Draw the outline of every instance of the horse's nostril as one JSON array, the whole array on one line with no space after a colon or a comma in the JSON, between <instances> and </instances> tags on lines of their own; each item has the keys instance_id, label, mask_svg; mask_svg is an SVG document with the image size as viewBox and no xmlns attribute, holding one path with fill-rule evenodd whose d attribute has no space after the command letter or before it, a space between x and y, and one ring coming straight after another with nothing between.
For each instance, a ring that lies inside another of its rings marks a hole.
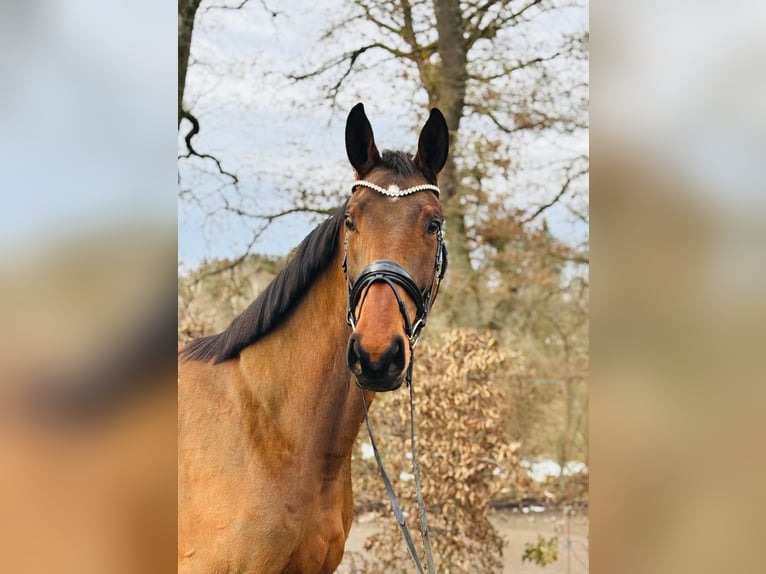
<instances>
[{"instance_id":1,"label":"horse's nostril","mask_svg":"<svg viewBox=\"0 0 766 574\"><path fill-rule=\"evenodd\" d=\"M394 375L399 373L404 369L405 363L405 355L404 342L401 337L398 336L394 338L392 348L393 352L390 365L389 366L389 374Z\"/></svg>"},{"instance_id":2,"label":"horse's nostril","mask_svg":"<svg viewBox=\"0 0 766 574\"><path fill-rule=\"evenodd\" d=\"M349 340L347 356L347 364L349 368L354 374L359 375L362 371L362 367L360 358L359 339L357 335L353 334Z\"/></svg>"}]
</instances>

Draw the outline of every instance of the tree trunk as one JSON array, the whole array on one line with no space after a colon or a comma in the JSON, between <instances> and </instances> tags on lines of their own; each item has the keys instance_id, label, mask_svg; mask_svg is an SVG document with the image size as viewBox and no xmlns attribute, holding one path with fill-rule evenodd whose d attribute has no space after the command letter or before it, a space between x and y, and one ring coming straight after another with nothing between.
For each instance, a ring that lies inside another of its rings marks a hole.
<instances>
[{"instance_id":1,"label":"tree trunk","mask_svg":"<svg viewBox=\"0 0 766 574\"><path fill-rule=\"evenodd\" d=\"M178 126L180 126L183 110L183 98L193 30L195 16L201 0L178 0Z\"/></svg>"},{"instance_id":2,"label":"tree trunk","mask_svg":"<svg viewBox=\"0 0 766 574\"><path fill-rule=\"evenodd\" d=\"M460 181L454 154L460 122L464 112L467 78L467 42L465 38L465 25L458 0L433 0L438 38L437 47L441 62L436 71L434 81L425 83L431 105L440 108L444 115L451 135L451 147L447 162L441 174L439 183L444 201L448 228L451 270L450 275L458 293L471 294L470 298L463 298L459 309L454 309L453 318L457 318L456 311L462 317L477 318L479 305L476 283L470 260L470 251L466 229L464 208L461 204Z\"/></svg>"},{"instance_id":3,"label":"tree trunk","mask_svg":"<svg viewBox=\"0 0 766 574\"><path fill-rule=\"evenodd\" d=\"M437 47L441 62L436 87L438 94L429 94L436 102L445 116L450 132L457 133L464 109L467 77L467 44L464 38L464 25L458 0L434 0L434 6L438 36ZM457 187L445 191L449 198L455 194Z\"/></svg>"}]
</instances>

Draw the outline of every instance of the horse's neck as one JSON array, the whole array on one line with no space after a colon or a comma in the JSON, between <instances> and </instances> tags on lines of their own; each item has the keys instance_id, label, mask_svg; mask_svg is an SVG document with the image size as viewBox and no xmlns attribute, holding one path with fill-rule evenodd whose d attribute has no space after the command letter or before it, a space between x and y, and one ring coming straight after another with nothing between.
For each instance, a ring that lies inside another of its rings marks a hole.
<instances>
[{"instance_id":1,"label":"horse's neck","mask_svg":"<svg viewBox=\"0 0 766 574\"><path fill-rule=\"evenodd\" d=\"M319 463L316 468L327 478L332 478L349 456L363 419L360 389L351 381L346 361L346 347L350 331L345 319L348 291L339 260L329 266L313 283L300 303L275 331L242 353L241 364L243 379L254 406L258 428L276 433L285 441L288 448L298 456L308 457ZM367 400L372 401L372 393L368 393Z\"/></svg>"}]
</instances>

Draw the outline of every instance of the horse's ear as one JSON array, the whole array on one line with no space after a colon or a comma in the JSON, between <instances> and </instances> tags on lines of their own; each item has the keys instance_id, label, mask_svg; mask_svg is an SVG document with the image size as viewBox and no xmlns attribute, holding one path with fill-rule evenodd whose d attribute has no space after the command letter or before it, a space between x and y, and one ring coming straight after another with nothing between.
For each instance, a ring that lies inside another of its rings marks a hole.
<instances>
[{"instance_id":1,"label":"horse's ear","mask_svg":"<svg viewBox=\"0 0 766 574\"><path fill-rule=\"evenodd\" d=\"M432 108L429 117L420 134L415 162L423 171L427 177L435 182L436 176L442 169L446 162L449 145L449 133L446 121L439 109Z\"/></svg>"},{"instance_id":2,"label":"horse's ear","mask_svg":"<svg viewBox=\"0 0 766 574\"><path fill-rule=\"evenodd\" d=\"M363 103L358 103L350 112L346 122L345 139L348 158L360 178L362 178L373 169L380 159L380 155L375 144L372 128L368 119L365 114Z\"/></svg>"}]
</instances>

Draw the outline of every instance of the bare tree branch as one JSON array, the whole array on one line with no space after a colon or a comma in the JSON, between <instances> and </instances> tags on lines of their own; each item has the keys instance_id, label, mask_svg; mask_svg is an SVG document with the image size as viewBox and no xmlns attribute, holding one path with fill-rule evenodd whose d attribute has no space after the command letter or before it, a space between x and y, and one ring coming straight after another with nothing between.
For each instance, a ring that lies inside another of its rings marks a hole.
<instances>
[{"instance_id":1,"label":"bare tree branch","mask_svg":"<svg viewBox=\"0 0 766 574\"><path fill-rule=\"evenodd\" d=\"M465 16L465 20L474 24L474 25L478 30L484 17L491 8L499 4L502 6L506 6L511 0L489 0L483 4L476 6L475 10Z\"/></svg>"},{"instance_id":2,"label":"bare tree branch","mask_svg":"<svg viewBox=\"0 0 766 574\"><path fill-rule=\"evenodd\" d=\"M264 220L266 225L273 223L277 219L290 215L298 213L306 213L318 215L323 215L327 216L332 214L335 209L326 209L307 206L296 206L271 214L257 214L246 211L240 207L232 206L228 199L224 197L224 210L245 218Z\"/></svg>"},{"instance_id":3,"label":"bare tree branch","mask_svg":"<svg viewBox=\"0 0 766 574\"><path fill-rule=\"evenodd\" d=\"M403 38L404 38L404 27L398 28L393 24L386 22L373 14L369 6L365 3L357 2L357 5L361 7L364 12L364 17L368 20L373 23L381 29L392 33Z\"/></svg>"},{"instance_id":4,"label":"bare tree branch","mask_svg":"<svg viewBox=\"0 0 766 574\"><path fill-rule=\"evenodd\" d=\"M537 208L534 213L521 221L522 225L530 222L539 216L548 209L557 203L564 195L568 191L571 184L574 180L588 173L590 169L586 168L581 169L574 173L567 173L565 180L561 188L555 197L550 201Z\"/></svg>"},{"instance_id":5,"label":"bare tree branch","mask_svg":"<svg viewBox=\"0 0 766 574\"><path fill-rule=\"evenodd\" d=\"M397 57L408 57L411 55L381 43L378 42L369 44L345 53L338 57L322 65L313 71L302 74L292 74L287 77L295 81L299 81L318 76L338 66L349 60L348 70L344 76L347 76L354 64L361 55L366 52L373 49L381 49L388 52Z\"/></svg>"},{"instance_id":6,"label":"bare tree branch","mask_svg":"<svg viewBox=\"0 0 766 574\"><path fill-rule=\"evenodd\" d=\"M253 230L252 236L241 254L231 261L227 261L221 265L207 270L196 275L193 282L194 285L200 283L206 279L234 269L244 262L248 256L253 255L253 249L258 240L273 222L281 218L292 214L301 213L309 213L330 216L336 209L325 209L306 207L294 207L270 214L256 214L248 212L240 208L232 206L226 198L224 198L224 210L235 214L242 217L263 220L263 224L258 228Z\"/></svg>"},{"instance_id":7,"label":"bare tree branch","mask_svg":"<svg viewBox=\"0 0 766 574\"><path fill-rule=\"evenodd\" d=\"M241 264L252 254L252 250L255 244L267 227L264 227L254 232L248 244L241 255L232 260L227 262L224 264L197 274L195 276L193 284L195 285L202 282L207 278L221 274L227 271L232 270Z\"/></svg>"},{"instance_id":8,"label":"bare tree branch","mask_svg":"<svg viewBox=\"0 0 766 574\"><path fill-rule=\"evenodd\" d=\"M586 215L576 210L571 206L567 205L567 208L569 212L579 220L585 224L589 224L589 217Z\"/></svg>"},{"instance_id":9,"label":"bare tree branch","mask_svg":"<svg viewBox=\"0 0 766 574\"><path fill-rule=\"evenodd\" d=\"M224 169L220 160L211 154L197 152L192 144L192 138L199 133L200 129L199 121L192 113L187 110L182 110L182 117L191 123L191 128L184 138L187 149L187 153L178 157L183 158L195 157L212 160L216 165L219 173L230 178L235 186L239 182L238 177L234 174Z\"/></svg>"},{"instance_id":10,"label":"bare tree branch","mask_svg":"<svg viewBox=\"0 0 766 574\"><path fill-rule=\"evenodd\" d=\"M329 41L333 40L338 31L347 27L351 24L357 21L364 20L364 14L358 13L351 14L347 17L340 20L334 25L332 27L328 27L323 33L320 38L320 42Z\"/></svg>"},{"instance_id":11,"label":"bare tree branch","mask_svg":"<svg viewBox=\"0 0 766 574\"><path fill-rule=\"evenodd\" d=\"M315 70L302 74L289 75L288 78L294 81L300 81L315 77L320 76L332 69L340 66L345 63L347 64L340 77L328 90L328 96L334 103L341 88L344 82L351 74L360 56L370 50L379 49L385 51L398 58L411 58L410 54L401 51L379 42L376 42L345 53L339 57L321 66Z\"/></svg>"},{"instance_id":12,"label":"bare tree branch","mask_svg":"<svg viewBox=\"0 0 766 574\"><path fill-rule=\"evenodd\" d=\"M468 48L472 47L478 39L494 39L498 32L511 21L516 21L530 9L541 4L544 0L533 0L519 9L511 12L505 15L499 15L490 21L482 28L480 22L476 22L476 26L470 33L466 40L466 44ZM504 0L502 3L504 7L510 2ZM486 3L490 5L495 3Z\"/></svg>"},{"instance_id":13,"label":"bare tree branch","mask_svg":"<svg viewBox=\"0 0 766 574\"><path fill-rule=\"evenodd\" d=\"M493 123L498 128L505 133L510 134L529 129L535 129L533 128L542 129L543 126L537 124L531 125L525 124L521 124L511 128L501 123L494 113L488 110L484 110L479 112L488 117Z\"/></svg>"},{"instance_id":14,"label":"bare tree branch","mask_svg":"<svg viewBox=\"0 0 766 574\"><path fill-rule=\"evenodd\" d=\"M506 78L514 72L520 70L553 60L561 56L562 52L558 51L548 56L541 56L530 59L531 60L520 61L511 66L504 66L502 72L496 74L486 75L482 75L469 73L468 78L482 83L486 83L494 80Z\"/></svg>"},{"instance_id":15,"label":"bare tree branch","mask_svg":"<svg viewBox=\"0 0 766 574\"><path fill-rule=\"evenodd\" d=\"M563 133L572 133L578 129L587 129L587 123L579 121L565 115L549 115L540 110L523 109L516 111L503 111L509 115L514 125L510 125L498 117L497 111L483 104L467 101L466 108L479 115L487 117L498 129L507 134L512 134L525 131L535 132L557 127Z\"/></svg>"},{"instance_id":16,"label":"bare tree branch","mask_svg":"<svg viewBox=\"0 0 766 574\"><path fill-rule=\"evenodd\" d=\"M248 4L250 0L243 0L237 5L217 5L209 6L205 8L205 12L212 10L237 10L241 9ZM268 7L265 0L259 0L259 2L265 11L266 11L270 14L272 18L276 18L279 14L278 12Z\"/></svg>"}]
</instances>

